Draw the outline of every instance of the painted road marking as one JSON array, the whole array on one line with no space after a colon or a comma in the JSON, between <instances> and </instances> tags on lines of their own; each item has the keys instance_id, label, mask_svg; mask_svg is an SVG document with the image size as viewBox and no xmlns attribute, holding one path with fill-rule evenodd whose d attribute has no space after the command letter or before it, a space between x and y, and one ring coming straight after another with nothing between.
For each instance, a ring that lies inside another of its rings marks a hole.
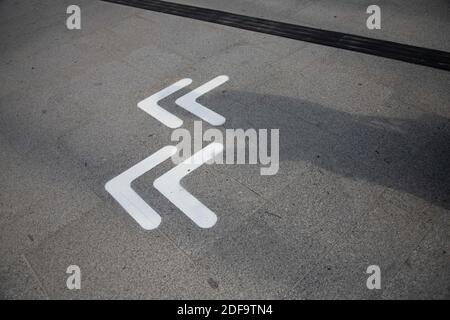
<instances>
[{"instance_id":1,"label":"painted road marking","mask_svg":"<svg viewBox=\"0 0 450 320\"><path fill-rule=\"evenodd\" d=\"M214 126L216 126L224 124L226 120L223 116L207 108L196 101L199 97L228 81L229 77L225 75L222 75L217 77L179 98L175 102L176 104ZM163 89L138 103L138 107L168 127L173 129L179 127L184 123L181 119L159 106L158 102L192 83L192 79L185 78Z\"/></svg>"},{"instance_id":2,"label":"painted road marking","mask_svg":"<svg viewBox=\"0 0 450 320\"><path fill-rule=\"evenodd\" d=\"M140 226L146 230L149 230L157 228L161 222L161 216L142 199L131 187L131 183L136 179L175 154L177 150L176 146L166 146L161 149L109 181L105 184L105 188L114 198L136 221Z\"/></svg>"},{"instance_id":3,"label":"painted road marking","mask_svg":"<svg viewBox=\"0 0 450 320\"><path fill-rule=\"evenodd\" d=\"M222 75L215 78L195 89L183 96L177 99L175 103L212 125L217 126L224 124L226 120L223 116L207 108L200 104L196 100L201 96L224 83L229 80L229 77L225 75Z\"/></svg>"},{"instance_id":4,"label":"painted road marking","mask_svg":"<svg viewBox=\"0 0 450 320\"><path fill-rule=\"evenodd\" d=\"M193 171L207 161L212 159L223 151L223 145L219 143L212 143L154 181L154 187L158 190L201 228L211 228L217 221L216 215L180 185L180 180L189 173ZM106 183L105 188L114 198L138 223L145 231L157 228L161 222L161 216L142 199L131 187L131 183L136 179L162 162L174 155L178 151L176 146L166 146ZM181 119L159 106L158 102L192 83L192 79L184 78L165 88L138 103L138 107L171 129L180 127L183 123ZM204 120L215 126L223 124L226 120L224 117L196 102L197 98L229 80L228 76L222 75L215 78L176 100L178 105Z\"/></svg>"},{"instance_id":5,"label":"painted road marking","mask_svg":"<svg viewBox=\"0 0 450 320\"><path fill-rule=\"evenodd\" d=\"M158 101L162 100L175 92L191 84L193 79L186 78L181 80L180 80L173 84L143 100L137 104L139 108L143 110L150 115L158 120L165 125L170 128L176 128L180 127L184 123L181 119L169 112L164 109L158 105Z\"/></svg>"},{"instance_id":6,"label":"painted road marking","mask_svg":"<svg viewBox=\"0 0 450 320\"><path fill-rule=\"evenodd\" d=\"M212 143L207 146L161 176L154 181L154 187L185 214L195 223L202 228L209 228L215 225L217 218L216 214L204 205L180 185L180 180L209 160L220 154L223 150L223 145L219 143Z\"/></svg>"}]
</instances>

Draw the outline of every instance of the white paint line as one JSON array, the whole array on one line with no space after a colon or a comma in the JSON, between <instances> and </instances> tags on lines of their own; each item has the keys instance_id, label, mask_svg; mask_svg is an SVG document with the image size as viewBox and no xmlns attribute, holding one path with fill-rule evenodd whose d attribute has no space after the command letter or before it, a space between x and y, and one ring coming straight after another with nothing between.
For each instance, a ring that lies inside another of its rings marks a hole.
<instances>
[{"instance_id":1,"label":"white paint line","mask_svg":"<svg viewBox=\"0 0 450 320\"><path fill-rule=\"evenodd\" d=\"M105 184L105 188L124 209L137 221L140 226L146 230L149 230L157 228L161 222L161 218L159 214L146 203L131 187L131 182L159 164L166 160L175 154L178 149L174 146L166 146L161 149L109 181Z\"/></svg>"},{"instance_id":2,"label":"white paint line","mask_svg":"<svg viewBox=\"0 0 450 320\"><path fill-rule=\"evenodd\" d=\"M209 228L215 225L217 218L215 214L181 186L180 184L180 180L209 160L212 159L223 151L223 145L219 143L212 143L207 146L161 176L154 181L154 187L185 214L195 223L202 228Z\"/></svg>"},{"instance_id":3,"label":"white paint line","mask_svg":"<svg viewBox=\"0 0 450 320\"><path fill-rule=\"evenodd\" d=\"M139 108L143 110L170 128L176 128L180 127L184 122L179 118L164 109L158 105L158 101L163 99L177 91L191 84L193 79L186 78L181 80L180 80L173 84L160 91L141 101L137 104Z\"/></svg>"},{"instance_id":4,"label":"white paint line","mask_svg":"<svg viewBox=\"0 0 450 320\"><path fill-rule=\"evenodd\" d=\"M202 95L219 86L229 80L229 77L225 75L222 75L217 77L177 99L175 103L212 125L216 126L224 124L226 120L223 116L205 107L197 102L196 99Z\"/></svg>"}]
</instances>

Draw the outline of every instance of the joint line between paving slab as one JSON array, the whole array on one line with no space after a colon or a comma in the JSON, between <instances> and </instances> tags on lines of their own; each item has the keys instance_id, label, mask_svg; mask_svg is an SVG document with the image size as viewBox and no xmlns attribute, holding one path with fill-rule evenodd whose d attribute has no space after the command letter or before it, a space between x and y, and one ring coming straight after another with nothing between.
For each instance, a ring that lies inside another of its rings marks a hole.
<instances>
[{"instance_id":1,"label":"joint line between paving slab","mask_svg":"<svg viewBox=\"0 0 450 320\"><path fill-rule=\"evenodd\" d=\"M45 296L45 297L48 301L50 298L49 294L48 294L38 276L31 264L26 257L25 254L21 254L21 255L30 271L33 277L34 277L38 284L40 289Z\"/></svg>"}]
</instances>

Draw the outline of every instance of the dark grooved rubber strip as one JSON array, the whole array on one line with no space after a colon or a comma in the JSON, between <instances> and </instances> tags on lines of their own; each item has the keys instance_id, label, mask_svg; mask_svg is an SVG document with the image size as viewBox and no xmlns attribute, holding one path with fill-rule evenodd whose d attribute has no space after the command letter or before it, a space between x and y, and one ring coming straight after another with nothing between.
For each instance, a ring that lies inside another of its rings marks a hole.
<instances>
[{"instance_id":1,"label":"dark grooved rubber strip","mask_svg":"<svg viewBox=\"0 0 450 320\"><path fill-rule=\"evenodd\" d=\"M163 13L209 22L252 31L267 34L338 48L359 52L406 62L435 68L450 71L450 53L442 51L414 46L338 32L325 30L242 15L216 10L156 0L102 0L109 2L130 6Z\"/></svg>"}]
</instances>

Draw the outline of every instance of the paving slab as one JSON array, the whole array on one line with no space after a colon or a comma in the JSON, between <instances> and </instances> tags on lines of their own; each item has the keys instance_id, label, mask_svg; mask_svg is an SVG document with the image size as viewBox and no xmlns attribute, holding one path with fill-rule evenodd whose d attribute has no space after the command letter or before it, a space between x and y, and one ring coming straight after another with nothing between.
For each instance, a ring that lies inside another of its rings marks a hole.
<instances>
[{"instance_id":1,"label":"paving slab","mask_svg":"<svg viewBox=\"0 0 450 320\"><path fill-rule=\"evenodd\" d=\"M408 258L401 265L397 274L387 286L383 294L383 298L388 299L413 299L418 297L421 299L448 299L450 294L449 281L449 243L450 231L448 222L449 220L449 211L438 207L433 207L427 210L426 214L431 220L435 222L421 243L413 250Z\"/></svg>"},{"instance_id":2,"label":"paving slab","mask_svg":"<svg viewBox=\"0 0 450 320\"><path fill-rule=\"evenodd\" d=\"M283 190L274 195L266 207L266 211L258 210L258 217L267 222L270 226L278 231L295 235L300 238L304 235L320 235L332 245L339 242L348 241L346 237L375 206L383 190L383 187L364 181L359 181L351 177L342 177L310 164L308 169L291 181Z\"/></svg>"},{"instance_id":3,"label":"paving slab","mask_svg":"<svg viewBox=\"0 0 450 320\"><path fill-rule=\"evenodd\" d=\"M0 297L11 299L124 299L318 299L448 299L448 212L450 208L449 161L450 149L449 72L358 53L100 1L81 0L82 30L69 31L65 26L67 1L5 1L0 3L0 53L0 211ZM201 229L153 186L154 181L176 165L169 159L136 179L130 186L161 215L162 223L156 230L143 230L105 189L105 183L165 146L177 144L171 140L172 130L136 106L140 101L183 78L191 78L193 83L159 102L163 108L184 120L181 128L192 132L199 118L175 104L176 99L220 75L228 75L229 81L198 98L198 102L227 118L225 124L215 127L203 121L203 131L214 127L223 133L228 129L279 129L279 171L273 176L261 176L261 164L205 164L181 180L182 186L217 215L218 221L211 229ZM438 31L449 23L445 1L381 1L383 30L367 30L365 25L367 1L345 0L338 4L329 0L309 1L231 1L175 0L184 3L258 17L447 50L447 34ZM367 266L376 264L382 269L382 290L367 290ZM69 290L66 286L68 265L79 265L82 273L82 290Z\"/></svg>"},{"instance_id":4,"label":"paving slab","mask_svg":"<svg viewBox=\"0 0 450 320\"><path fill-rule=\"evenodd\" d=\"M21 168L14 171L7 170L8 174L3 181L5 200L1 200L6 209L2 213L0 229L2 239L0 249L2 253L1 265L6 265L28 250L36 247L44 240L63 226L77 219L92 208L100 203L100 199L86 187L86 183L89 179L86 168L78 162L64 156L55 148L43 148L36 150L30 154L30 158L19 162L14 162L14 166L19 164ZM21 171L23 176L17 175L17 170ZM11 164L11 160L7 161Z\"/></svg>"},{"instance_id":5,"label":"paving slab","mask_svg":"<svg viewBox=\"0 0 450 320\"><path fill-rule=\"evenodd\" d=\"M43 198L45 195L36 191L39 179L33 171L30 172L26 170L25 161L12 147L4 137L0 135L0 144L2 152L0 154L0 169L1 180L0 205L1 213L0 224L2 224L9 220L18 211L20 211L26 208L35 202ZM23 193L28 196L23 197Z\"/></svg>"},{"instance_id":6,"label":"paving slab","mask_svg":"<svg viewBox=\"0 0 450 320\"><path fill-rule=\"evenodd\" d=\"M104 208L98 207L69 227L61 229L59 233L45 242L40 247L26 255L50 298L79 299L97 298L110 299L118 298L139 299L214 298L222 289L221 283L214 289L210 284L214 276L197 266L179 249L158 232L147 232L123 215L115 214ZM69 265L78 265L81 270L81 290L69 290L66 286L67 275L66 270Z\"/></svg>"},{"instance_id":7,"label":"paving slab","mask_svg":"<svg viewBox=\"0 0 450 320\"><path fill-rule=\"evenodd\" d=\"M265 222L250 217L241 227L231 232L225 237L212 243L206 253L196 261L209 270L214 273L219 282L225 282L227 286L225 291L221 298L228 299L281 299L291 289L294 284L313 268L316 262L320 258L323 251L323 244L313 237L294 238L288 233L281 232L271 229Z\"/></svg>"},{"instance_id":8,"label":"paving slab","mask_svg":"<svg viewBox=\"0 0 450 320\"><path fill-rule=\"evenodd\" d=\"M388 204L382 203L373 210L365 214L352 232L348 234L350 239L344 242L336 242L334 247L312 272L303 278L290 293L289 298L300 299L379 299L398 273L402 264L422 240L429 230L430 224L424 219L411 219L410 213ZM381 270L381 289L369 290L366 286L366 282L369 275L365 272L370 265L378 265Z\"/></svg>"},{"instance_id":9,"label":"paving slab","mask_svg":"<svg viewBox=\"0 0 450 320\"><path fill-rule=\"evenodd\" d=\"M29 265L28 261L23 256L6 267L1 266L0 273L0 298L3 300L40 300L47 299L47 296Z\"/></svg>"},{"instance_id":10,"label":"paving slab","mask_svg":"<svg viewBox=\"0 0 450 320\"><path fill-rule=\"evenodd\" d=\"M142 10L135 16L129 18L110 29L117 34L132 46L141 47L153 47L154 49L167 50L192 62L199 62L244 41L239 36L232 32L232 28L227 28L220 26L190 20L186 18L167 15L162 15L154 12ZM168 59L167 63L177 64L177 61L172 61Z\"/></svg>"},{"instance_id":11,"label":"paving slab","mask_svg":"<svg viewBox=\"0 0 450 320\"><path fill-rule=\"evenodd\" d=\"M89 122L94 115L102 115L102 112L112 112L114 107L122 107L125 103L120 104L120 97L124 98L136 92L130 90L136 82L141 81L147 85L151 85L151 78L145 77L123 62L112 61L92 67L82 75L74 76L69 80L61 82L53 79L51 86L47 87L38 85L25 91L18 90L0 98L2 118L1 132L9 139L17 151L24 154L32 150L42 143L54 142L59 138L71 131ZM119 96L118 87L123 88Z\"/></svg>"},{"instance_id":12,"label":"paving slab","mask_svg":"<svg viewBox=\"0 0 450 320\"><path fill-rule=\"evenodd\" d=\"M450 82L449 76L448 72L428 68L403 62L399 62L379 57L375 57L367 55L341 50L321 61L334 71L346 72L366 79L366 82L359 82L363 85L370 81L389 88L393 91L392 96L394 100L402 102L404 106L410 106L414 108L419 109L425 113L429 113L448 118L448 109L449 97L447 88ZM395 112L401 112L403 109L391 108ZM404 112L403 116L407 116L410 112Z\"/></svg>"},{"instance_id":13,"label":"paving slab","mask_svg":"<svg viewBox=\"0 0 450 320\"><path fill-rule=\"evenodd\" d=\"M119 37L107 30L106 26L112 27L125 18L136 13L136 8L112 6L101 1L87 1L78 3L82 9L83 25L82 30L68 30L65 24L67 3L51 0L45 6L50 7L53 14L48 18L42 17L41 13L32 16L33 20L40 17L37 21L31 22L26 18L13 21L2 35L4 39L3 59L0 64L1 76L5 84L1 89L0 93L5 94L18 89L27 90L31 87L39 86L41 90L60 82L67 81L76 74L84 72L94 65L99 63L100 55L105 62L112 57L122 56L127 45L121 41Z\"/></svg>"},{"instance_id":14,"label":"paving slab","mask_svg":"<svg viewBox=\"0 0 450 320\"><path fill-rule=\"evenodd\" d=\"M431 5L424 0L410 2L402 0L394 1L381 0L376 3L381 9L381 29L369 30L365 24L369 16L366 11L369 6L375 4L371 1L346 0L337 2L330 0L306 1L285 1L275 0L262 3L258 1L229 1L225 4L219 1L190 0L188 1L171 1L177 3L224 11L233 13L322 29L354 34L373 38L432 48L440 50L448 50L448 34L441 31L448 29L449 14L448 5L444 0L434 1Z\"/></svg>"},{"instance_id":15,"label":"paving slab","mask_svg":"<svg viewBox=\"0 0 450 320\"><path fill-rule=\"evenodd\" d=\"M383 27L383 35L390 34L389 40L393 41L406 42L415 45L439 50L450 51L448 32L441 32L449 28L449 22L450 14L448 11L448 3L441 0L430 3L422 0L404 2L406 1L391 1L400 8L390 17L388 22Z\"/></svg>"},{"instance_id":16,"label":"paving slab","mask_svg":"<svg viewBox=\"0 0 450 320\"><path fill-rule=\"evenodd\" d=\"M135 182L136 190L146 201L154 206L157 211L162 213L162 222L159 229L165 234L180 248L192 257L201 257L213 242L224 237L232 231L240 227L243 222L264 204L264 199L246 186L223 174L218 173L214 168L219 165L205 165L186 176L181 182L182 186L191 193L207 207L217 215L217 222L212 228L202 229L153 188L153 180L169 169L161 168L144 176ZM165 167L173 166L170 161Z\"/></svg>"}]
</instances>

